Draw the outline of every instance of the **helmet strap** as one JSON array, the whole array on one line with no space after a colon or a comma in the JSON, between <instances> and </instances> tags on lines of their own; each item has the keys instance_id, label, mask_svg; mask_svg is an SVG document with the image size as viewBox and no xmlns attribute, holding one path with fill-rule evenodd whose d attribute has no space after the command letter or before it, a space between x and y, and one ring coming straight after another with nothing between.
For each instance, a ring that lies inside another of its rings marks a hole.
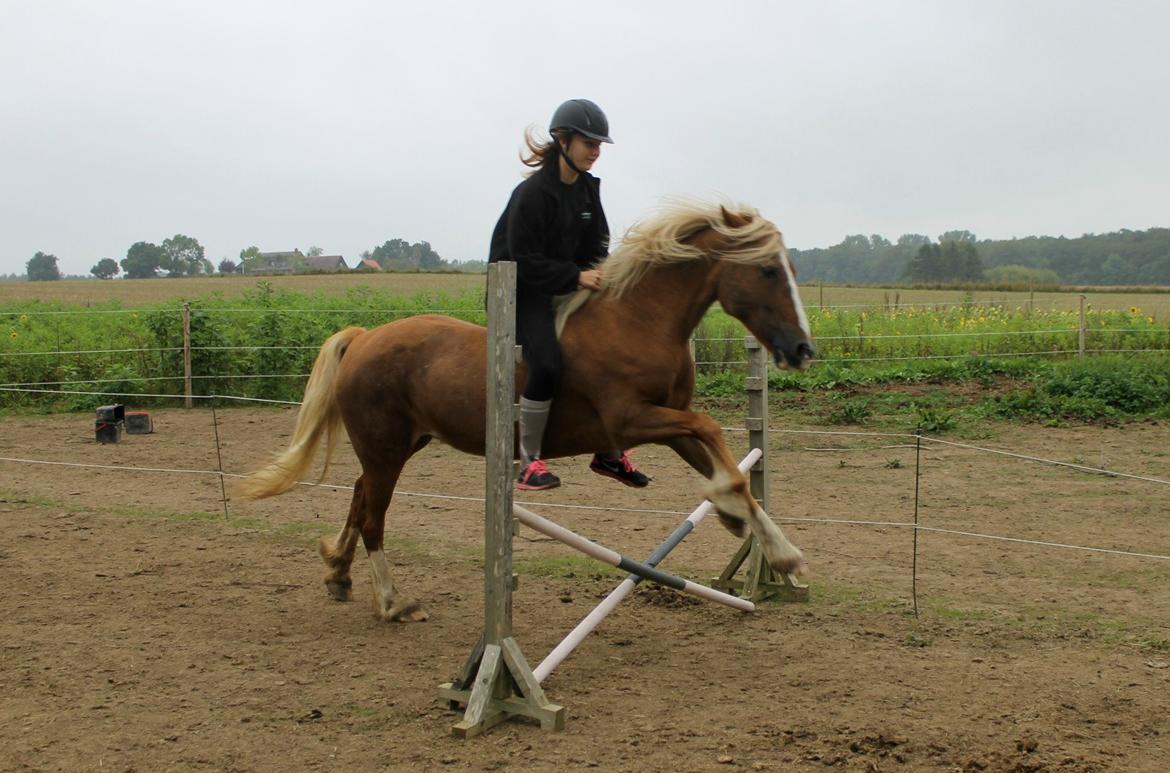
<instances>
[{"instance_id":1,"label":"helmet strap","mask_svg":"<svg viewBox=\"0 0 1170 773\"><path fill-rule=\"evenodd\" d=\"M584 172L576 166L570 157L567 152L568 146L571 146L573 139L576 135L576 132L570 132L567 142L563 147L558 137L553 137L560 155L571 169L579 175Z\"/></svg>"}]
</instances>

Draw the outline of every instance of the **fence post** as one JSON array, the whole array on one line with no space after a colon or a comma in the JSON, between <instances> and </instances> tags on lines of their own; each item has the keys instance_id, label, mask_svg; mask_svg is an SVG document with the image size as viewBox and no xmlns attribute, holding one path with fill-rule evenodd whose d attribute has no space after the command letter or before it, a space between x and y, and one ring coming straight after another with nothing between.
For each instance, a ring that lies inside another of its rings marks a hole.
<instances>
[{"instance_id":1,"label":"fence post","mask_svg":"<svg viewBox=\"0 0 1170 773\"><path fill-rule=\"evenodd\" d=\"M1085 304L1086 296L1082 293L1079 297L1079 318L1078 341L1078 356L1083 358L1085 354L1086 340L1086 315Z\"/></svg>"},{"instance_id":2,"label":"fence post","mask_svg":"<svg viewBox=\"0 0 1170 773\"><path fill-rule=\"evenodd\" d=\"M182 307L183 362L184 372L184 384L185 406L188 410L193 407L191 344L190 317L190 303L184 303Z\"/></svg>"}]
</instances>

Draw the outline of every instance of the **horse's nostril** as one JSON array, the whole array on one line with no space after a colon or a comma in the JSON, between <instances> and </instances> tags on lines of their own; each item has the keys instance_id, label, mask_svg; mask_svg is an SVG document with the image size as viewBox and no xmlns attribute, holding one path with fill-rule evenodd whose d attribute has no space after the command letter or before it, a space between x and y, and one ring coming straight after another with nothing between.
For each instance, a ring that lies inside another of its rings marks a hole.
<instances>
[{"instance_id":1,"label":"horse's nostril","mask_svg":"<svg viewBox=\"0 0 1170 773\"><path fill-rule=\"evenodd\" d=\"M802 359L811 359L815 357L815 350L810 343L801 343L796 347L797 355Z\"/></svg>"}]
</instances>

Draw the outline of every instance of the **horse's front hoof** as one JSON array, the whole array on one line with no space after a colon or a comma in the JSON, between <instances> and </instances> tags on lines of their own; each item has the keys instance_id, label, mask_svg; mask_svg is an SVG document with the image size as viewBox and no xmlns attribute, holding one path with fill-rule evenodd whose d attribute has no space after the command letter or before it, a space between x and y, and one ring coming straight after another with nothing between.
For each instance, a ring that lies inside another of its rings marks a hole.
<instances>
[{"instance_id":1,"label":"horse's front hoof","mask_svg":"<svg viewBox=\"0 0 1170 773\"><path fill-rule=\"evenodd\" d=\"M344 580L334 580L326 579L325 584L329 596L336 601L344 602L352 600L352 581L348 579Z\"/></svg>"},{"instance_id":2,"label":"horse's front hoof","mask_svg":"<svg viewBox=\"0 0 1170 773\"><path fill-rule=\"evenodd\" d=\"M768 563L774 571L780 574L791 575L798 577L802 576L805 572L807 567L803 555L799 550L795 550L794 554L786 554L774 559L770 559Z\"/></svg>"},{"instance_id":3,"label":"horse's front hoof","mask_svg":"<svg viewBox=\"0 0 1170 773\"><path fill-rule=\"evenodd\" d=\"M429 615L419 602L413 601L404 601L393 605L390 609L380 612L379 617L385 621L390 622L408 623L423 622L429 620Z\"/></svg>"}]
</instances>

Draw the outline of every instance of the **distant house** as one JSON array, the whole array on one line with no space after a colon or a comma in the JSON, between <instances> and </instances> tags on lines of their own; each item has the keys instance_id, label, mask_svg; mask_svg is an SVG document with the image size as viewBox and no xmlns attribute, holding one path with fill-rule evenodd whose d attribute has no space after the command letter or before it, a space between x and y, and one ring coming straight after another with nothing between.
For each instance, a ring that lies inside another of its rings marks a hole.
<instances>
[{"instance_id":1,"label":"distant house","mask_svg":"<svg viewBox=\"0 0 1170 773\"><path fill-rule=\"evenodd\" d=\"M341 255L323 256L312 256L304 258L304 267L310 270L326 272L347 271L349 266Z\"/></svg>"},{"instance_id":2,"label":"distant house","mask_svg":"<svg viewBox=\"0 0 1170 773\"><path fill-rule=\"evenodd\" d=\"M306 258L299 250L284 252L273 252L261 253L255 262L254 266L249 268L249 273L283 274L293 273L299 266L304 265Z\"/></svg>"},{"instance_id":3,"label":"distant house","mask_svg":"<svg viewBox=\"0 0 1170 773\"><path fill-rule=\"evenodd\" d=\"M361 260L359 264L355 266L355 270L360 269L366 269L376 271L381 271L382 269L378 262L370 258L366 258Z\"/></svg>"}]
</instances>

